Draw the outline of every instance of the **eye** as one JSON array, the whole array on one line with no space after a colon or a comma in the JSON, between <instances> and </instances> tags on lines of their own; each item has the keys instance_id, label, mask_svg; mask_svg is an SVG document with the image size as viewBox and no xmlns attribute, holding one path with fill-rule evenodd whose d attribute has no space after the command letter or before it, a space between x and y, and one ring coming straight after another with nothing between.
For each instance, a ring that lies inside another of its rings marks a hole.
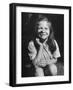
<instances>
[{"instance_id":1,"label":"eye","mask_svg":"<svg viewBox=\"0 0 73 90\"><path fill-rule=\"evenodd\" d=\"M44 29L41 27L37 28L40 29Z\"/></svg>"},{"instance_id":2,"label":"eye","mask_svg":"<svg viewBox=\"0 0 73 90\"><path fill-rule=\"evenodd\" d=\"M48 30L48 28L45 28L45 30Z\"/></svg>"}]
</instances>

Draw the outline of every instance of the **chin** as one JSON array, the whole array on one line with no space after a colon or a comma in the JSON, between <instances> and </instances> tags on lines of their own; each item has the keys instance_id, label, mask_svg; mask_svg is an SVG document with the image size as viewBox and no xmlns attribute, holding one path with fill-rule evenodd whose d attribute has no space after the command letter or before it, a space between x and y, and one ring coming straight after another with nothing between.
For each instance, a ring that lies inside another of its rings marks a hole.
<instances>
[{"instance_id":1,"label":"chin","mask_svg":"<svg viewBox=\"0 0 73 90\"><path fill-rule=\"evenodd\" d=\"M41 37L41 38L43 41L47 39L47 37Z\"/></svg>"},{"instance_id":2,"label":"chin","mask_svg":"<svg viewBox=\"0 0 73 90\"><path fill-rule=\"evenodd\" d=\"M47 39L49 37L45 36L39 36L40 40L43 41Z\"/></svg>"},{"instance_id":3,"label":"chin","mask_svg":"<svg viewBox=\"0 0 73 90\"><path fill-rule=\"evenodd\" d=\"M40 37L45 40L46 39L48 38L46 37Z\"/></svg>"}]
</instances>

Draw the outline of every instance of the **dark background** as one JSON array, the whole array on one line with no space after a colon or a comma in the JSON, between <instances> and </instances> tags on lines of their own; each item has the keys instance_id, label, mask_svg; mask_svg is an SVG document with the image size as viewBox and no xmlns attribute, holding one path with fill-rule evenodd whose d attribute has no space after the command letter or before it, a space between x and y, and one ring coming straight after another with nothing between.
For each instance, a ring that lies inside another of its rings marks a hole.
<instances>
[{"instance_id":1,"label":"dark background","mask_svg":"<svg viewBox=\"0 0 73 90\"><path fill-rule=\"evenodd\" d=\"M30 77L34 76L34 70L35 72L34 67L35 66L33 66L31 61L30 60L28 56L28 48L27 50L28 46L28 42L33 38L33 32L34 34L33 29L33 27L35 22L36 16L37 18L38 13L26 13L22 13L22 20L21 18L22 26L22 30L21 28L22 32L22 36L21 34L22 38L22 44L21 42L22 46L22 52L21 50L22 54L21 53L22 57L22 66L21 64L22 68L22 77ZM62 14L43 14L49 19L51 20L54 32L54 35L57 42L58 43L61 55L60 59L59 57L58 60L58 61L56 65L57 65L58 69L58 75L64 75L64 67L63 69L64 65L64 15ZM49 74L49 70L46 66L46 68L44 68L45 76L51 75ZM43 13L39 13L40 14L41 14Z\"/></svg>"}]
</instances>

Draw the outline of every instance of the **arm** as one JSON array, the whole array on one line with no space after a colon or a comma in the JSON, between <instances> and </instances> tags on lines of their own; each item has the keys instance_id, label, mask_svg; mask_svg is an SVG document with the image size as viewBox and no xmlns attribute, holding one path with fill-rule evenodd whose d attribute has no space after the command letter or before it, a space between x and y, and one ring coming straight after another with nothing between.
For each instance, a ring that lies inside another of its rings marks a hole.
<instances>
[{"instance_id":1,"label":"arm","mask_svg":"<svg viewBox=\"0 0 73 90\"><path fill-rule=\"evenodd\" d=\"M61 57L61 56L58 44L57 43L55 39L54 41L56 46L56 50L54 51L53 56L54 58L58 58Z\"/></svg>"},{"instance_id":2,"label":"arm","mask_svg":"<svg viewBox=\"0 0 73 90\"><path fill-rule=\"evenodd\" d=\"M39 50L35 58L34 59L35 62L33 63L37 63L41 58L43 47L44 46L40 46L39 49Z\"/></svg>"},{"instance_id":3,"label":"arm","mask_svg":"<svg viewBox=\"0 0 73 90\"><path fill-rule=\"evenodd\" d=\"M42 45L38 39L36 40L39 46L38 54L36 49L36 47L35 49L34 42L33 41L29 42L28 48L29 52L28 54L30 58L30 60L32 60L36 62L40 60L42 52L43 45Z\"/></svg>"},{"instance_id":4,"label":"arm","mask_svg":"<svg viewBox=\"0 0 73 90\"><path fill-rule=\"evenodd\" d=\"M30 41L28 47L28 51L29 51L28 55L30 58L30 60L34 60L34 58L35 58L37 53L36 49L34 45L34 42L32 41Z\"/></svg>"},{"instance_id":5,"label":"arm","mask_svg":"<svg viewBox=\"0 0 73 90\"><path fill-rule=\"evenodd\" d=\"M36 41L39 46L39 49L37 54L34 60L35 62L34 61L35 65L38 61L40 61L42 53L43 47L43 45L37 37L36 40Z\"/></svg>"},{"instance_id":6,"label":"arm","mask_svg":"<svg viewBox=\"0 0 73 90\"><path fill-rule=\"evenodd\" d=\"M51 59L49 60L48 64L52 64L57 62L57 57L58 59L61 55L60 54L59 47L56 41L57 40L54 40L56 47L56 49L53 54Z\"/></svg>"}]
</instances>

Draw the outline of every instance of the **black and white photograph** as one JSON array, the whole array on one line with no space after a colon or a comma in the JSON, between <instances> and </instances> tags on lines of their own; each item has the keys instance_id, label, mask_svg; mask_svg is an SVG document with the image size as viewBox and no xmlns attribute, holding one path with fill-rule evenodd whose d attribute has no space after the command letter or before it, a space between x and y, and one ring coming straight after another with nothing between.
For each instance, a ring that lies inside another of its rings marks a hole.
<instances>
[{"instance_id":1,"label":"black and white photograph","mask_svg":"<svg viewBox=\"0 0 73 90\"><path fill-rule=\"evenodd\" d=\"M50 5L52 6L47 5L43 5L25 4L17 4L13 3L15 4L10 4L10 86L21 86L40 85L55 84L70 83L71 81L71 7L63 6L56 6Z\"/></svg>"},{"instance_id":2,"label":"black and white photograph","mask_svg":"<svg viewBox=\"0 0 73 90\"><path fill-rule=\"evenodd\" d=\"M64 75L64 50L63 52L64 48L64 40L63 42L64 38L64 15L57 14L59 15L53 14L41 14L33 13L35 14L31 13L22 13L22 77L23 77L27 76L25 77L38 76L51 76L60 75Z\"/></svg>"}]
</instances>

